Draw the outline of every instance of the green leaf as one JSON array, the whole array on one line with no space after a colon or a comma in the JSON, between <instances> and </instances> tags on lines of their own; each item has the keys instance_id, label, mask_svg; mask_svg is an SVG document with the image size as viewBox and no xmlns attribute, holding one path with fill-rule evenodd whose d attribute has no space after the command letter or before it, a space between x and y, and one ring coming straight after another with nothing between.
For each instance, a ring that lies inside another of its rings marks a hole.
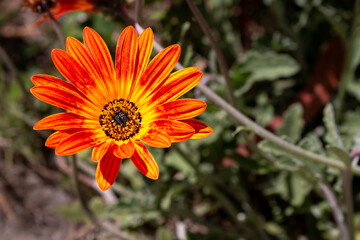
<instances>
[{"instance_id":1,"label":"green leaf","mask_svg":"<svg viewBox=\"0 0 360 240\"><path fill-rule=\"evenodd\" d=\"M283 169L294 171L299 169L305 166L309 169L313 170L315 172L320 172L324 167L323 165L301 158L294 156L291 154L284 151L284 150L273 144L267 140L262 140L258 145L259 148L277 158L276 165L278 168ZM321 147L315 145L322 144L314 140L310 140L315 142L314 148L321 149ZM302 140L300 146L304 146L305 143Z\"/></svg>"},{"instance_id":2,"label":"green leaf","mask_svg":"<svg viewBox=\"0 0 360 240\"><path fill-rule=\"evenodd\" d=\"M270 101L266 93L261 93L256 96L256 106L252 111L254 117L256 122L260 125L265 127L266 126L273 120L274 116L274 108L272 104L270 104Z\"/></svg>"},{"instance_id":3,"label":"green leaf","mask_svg":"<svg viewBox=\"0 0 360 240\"><path fill-rule=\"evenodd\" d=\"M339 130L343 138L344 145L344 149L349 150L350 150L354 143L356 139L360 134L360 127L359 129L360 123L360 109L356 109L356 110L349 111L344 114L344 118L341 126L339 126Z\"/></svg>"},{"instance_id":4,"label":"green leaf","mask_svg":"<svg viewBox=\"0 0 360 240\"><path fill-rule=\"evenodd\" d=\"M58 214L64 217L69 220L76 221L84 221L82 222L88 221L87 217L86 216L83 212L80 204L78 201L74 201L73 203L69 204L64 204L59 206L55 211Z\"/></svg>"},{"instance_id":5,"label":"green leaf","mask_svg":"<svg viewBox=\"0 0 360 240\"><path fill-rule=\"evenodd\" d=\"M295 142L299 140L301 136L302 126L302 121L303 109L301 104L297 103L291 105L284 114L283 116L284 120L284 124L277 130L277 134L281 136L281 135L285 135L291 142Z\"/></svg>"},{"instance_id":6,"label":"green leaf","mask_svg":"<svg viewBox=\"0 0 360 240\"><path fill-rule=\"evenodd\" d=\"M56 211L56 213L70 220L75 221L90 222L89 218L85 215L80 203L78 200L76 200L69 204L63 204L57 207L55 211ZM104 214L104 208L106 207L102 201L100 197L93 197L90 202L89 205L90 208L96 216L100 216Z\"/></svg>"},{"instance_id":7,"label":"green leaf","mask_svg":"<svg viewBox=\"0 0 360 240\"><path fill-rule=\"evenodd\" d=\"M351 61L351 67L354 72L356 68L359 65L360 61L360 29L358 28L357 28L354 33L354 38L353 43L354 47L353 48L354 52L352 53L352 57L350 61Z\"/></svg>"},{"instance_id":8,"label":"green leaf","mask_svg":"<svg viewBox=\"0 0 360 240\"><path fill-rule=\"evenodd\" d=\"M349 165L351 161L350 156L349 158L349 153L348 153L343 149L339 147L330 145L331 146L327 146L327 148L339 158L347 165Z\"/></svg>"},{"instance_id":9,"label":"green leaf","mask_svg":"<svg viewBox=\"0 0 360 240\"><path fill-rule=\"evenodd\" d=\"M174 192L174 188L170 188L169 190L161 201L160 205L162 210L168 210L170 208L172 199Z\"/></svg>"},{"instance_id":10,"label":"green leaf","mask_svg":"<svg viewBox=\"0 0 360 240\"><path fill-rule=\"evenodd\" d=\"M232 137L234 137L238 134L242 132L244 132L248 134L249 133L253 133L253 129L250 128L245 126L238 126L232 134Z\"/></svg>"},{"instance_id":11,"label":"green leaf","mask_svg":"<svg viewBox=\"0 0 360 240\"><path fill-rule=\"evenodd\" d=\"M185 178L189 178L189 181L193 182L196 181L196 175L194 170L183 158L177 151L170 151L165 157L165 162L167 166L170 166L178 170L181 175L181 177Z\"/></svg>"},{"instance_id":12,"label":"green leaf","mask_svg":"<svg viewBox=\"0 0 360 240\"><path fill-rule=\"evenodd\" d=\"M284 151L267 140L262 140L258 145L259 148L265 152L274 156L277 160L275 164L277 168L290 170L289 169L293 171L298 170L301 165L301 163L290 154Z\"/></svg>"},{"instance_id":13,"label":"green leaf","mask_svg":"<svg viewBox=\"0 0 360 240\"><path fill-rule=\"evenodd\" d=\"M332 27L335 32L342 38L346 38L348 29L348 23L347 25L345 20L344 22L344 17L339 10L339 8L331 6L331 5L316 4L317 9L324 17Z\"/></svg>"},{"instance_id":14,"label":"green leaf","mask_svg":"<svg viewBox=\"0 0 360 240\"><path fill-rule=\"evenodd\" d=\"M325 136L325 140L328 145L337 146L343 148L343 144L341 139L339 135L338 129L336 124L334 111L333 107L330 103L328 104L327 104L324 110L324 115L323 120L327 131Z\"/></svg>"},{"instance_id":15,"label":"green leaf","mask_svg":"<svg viewBox=\"0 0 360 240\"><path fill-rule=\"evenodd\" d=\"M231 71L233 75L238 75L242 73L251 73L245 84L240 91L241 94L247 92L250 88L255 82L267 80L268 81L272 81L281 78L288 77L292 76L298 72L300 68L297 62L293 58L288 55L284 54L279 54L275 52L270 51L265 53L261 53L256 51L250 51L247 58L244 62L235 65Z\"/></svg>"},{"instance_id":16,"label":"green leaf","mask_svg":"<svg viewBox=\"0 0 360 240\"><path fill-rule=\"evenodd\" d=\"M297 174L293 174L285 173L280 175L279 175L277 179L274 184L273 188L268 190L269 195L270 194L277 194L281 195L283 199L288 201L290 202L292 206L296 206L297 207L302 205L306 197L312 189L312 185L302 177Z\"/></svg>"},{"instance_id":17,"label":"green leaf","mask_svg":"<svg viewBox=\"0 0 360 240\"><path fill-rule=\"evenodd\" d=\"M304 149L315 153L324 154L324 151L322 143L320 139L319 140L319 136L314 133L309 133L303 139L302 138L298 144L298 146Z\"/></svg>"},{"instance_id":18,"label":"green leaf","mask_svg":"<svg viewBox=\"0 0 360 240\"><path fill-rule=\"evenodd\" d=\"M264 226L264 229L269 233L275 236L283 236L285 237L286 235L284 229L281 227L282 226L274 222L266 222ZM283 237L282 239L284 239Z\"/></svg>"},{"instance_id":19,"label":"green leaf","mask_svg":"<svg viewBox=\"0 0 360 240\"><path fill-rule=\"evenodd\" d=\"M159 227L156 232L156 240L171 240L173 239L172 236L171 232L167 229L163 227Z\"/></svg>"},{"instance_id":20,"label":"green leaf","mask_svg":"<svg viewBox=\"0 0 360 240\"><path fill-rule=\"evenodd\" d=\"M358 80L349 81L349 84L347 86L347 91L354 97L359 101L360 101L360 79L356 79Z\"/></svg>"}]
</instances>

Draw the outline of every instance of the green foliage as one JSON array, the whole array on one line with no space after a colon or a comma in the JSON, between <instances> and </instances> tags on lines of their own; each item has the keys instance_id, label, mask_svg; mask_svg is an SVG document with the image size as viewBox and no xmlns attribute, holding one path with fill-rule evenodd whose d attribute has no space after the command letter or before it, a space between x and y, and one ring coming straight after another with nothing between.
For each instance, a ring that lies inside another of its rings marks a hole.
<instances>
[{"instance_id":1,"label":"green foliage","mask_svg":"<svg viewBox=\"0 0 360 240\"><path fill-rule=\"evenodd\" d=\"M335 146L342 147L342 141L339 135L335 120L334 110L331 104L329 104L325 107L324 112L324 119L323 119L326 129L326 131L325 140L327 144Z\"/></svg>"},{"instance_id":2,"label":"green foliage","mask_svg":"<svg viewBox=\"0 0 360 240\"><path fill-rule=\"evenodd\" d=\"M277 130L277 134L281 136L287 136L288 140L292 142L296 142L300 139L301 135L302 127L302 120L303 110L302 105L297 103L290 106L288 110L285 112L283 116L284 120L284 124Z\"/></svg>"},{"instance_id":3,"label":"green foliage","mask_svg":"<svg viewBox=\"0 0 360 240\"><path fill-rule=\"evenodd\" d=\"M237 90L237 94L241 95L250 90L251 86L256 82L261 81L274 81L283 78L290 77L296 74L299 70L299 66L294 59L287 55L283 54L278 54L274 52L268 52L262 53L255 51L250 51L245 61L234 65L231 71L231 75L234 82L238 82L244 74L248 75L243 86Z\"/></svg>"}]
</instances>

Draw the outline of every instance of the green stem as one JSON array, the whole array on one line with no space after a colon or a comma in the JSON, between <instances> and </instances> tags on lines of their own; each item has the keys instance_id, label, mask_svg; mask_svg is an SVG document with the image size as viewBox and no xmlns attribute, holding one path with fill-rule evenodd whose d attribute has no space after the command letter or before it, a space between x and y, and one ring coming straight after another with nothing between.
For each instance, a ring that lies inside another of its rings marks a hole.
<instances>
[{"instance_id":1,"label":"green stem","mask_svg":"<svg viewBox=\"0 0 360 240\"><path fill-rule=\"evenodd\" d=\"M76 155L71 155L73 156L70 156L72 171L71 176L75 190L79 200L81 206L83 211L86 215L91 221L95 226L97 223L97 219L96 217L90 209L87 204L81 193L79 180L78 179L78 173L77 160Z\"/></svg>"},{"instance_id":2,"label":"green stem","mask_svg":"<svg viewBox=\"0 0 360 240\"><path fill-rule=\"evenodd\" d=\"M340 83L338 92L336 110L337 108L337 120L340 120L342 116L342 110L345 97L347 91L347 87L353 78L355 69L353 65L354 54L356 51L354 50L358 47L354 40L355 40L357 33L359 29L359 25L360 17L359 19L360 11L360 0L356 0L354 4L354 10L353 19L352 23L350 36L346 46L346 56L343 70L340 79Z\"/></svg>"},{"instance_id":3,"label":"green stem","mask_svg":"<svg viewBox=\"0 0 360 240\"><path fill-rule=\"evenodd\" d=\"M143 1L141 0L136 0L135 3L135 22L140 22L141 15L142 9L142 5Z\"/></svg>"},{"instance_id":4,"label":"green stem","mask_svg":"<svg viewBox=\"0 0 360 240\"><path fill-rule=\"evenodd\" d=\"M61 28L59 23L54 17L50 10L46 2L44 5L46 9L48 15L49 15L51 22L53 28L61 44L64 48L65 50L65 36Z\"/></svg>"},{"instance_id":5,"label":"green stem","mask_svg":"<svg viewBox=\"0 0 360 240\"><path fill-rule=\"evenodd\" d=\"M283 2L284 1L276 0L271 3L269 7L277 21L277 23L279 26L284 32L286 34L295 42L296 42L297 46L298 46L294 52L296 58L299 62L301 66L302 71L299 73L303 76L306 76L308 69L305 58L304 51L303 43L300 38L299 34L295 31L293 27L285 17L286 12Z\"/></svg>"},{"instance_id":6,"label":"green stem","mask_svg":"<svg viewBox=\"0 0 360 240\"><path fill-rule=\"evenodd\" d=\"M349 229L346 227L345 220L343 213L339 204L334 194L331 190L328 185L322 182L319 183L320 188L322 191L324 196L327 201L328 202L333 214L336 223L339 229L340 233L340 239L343 240L349 240L354 238L350 238Z\"/></svg>"},{"instance_id":7,"label":"green stem","mask_svg":"<svg viewBox=\"0 0 360 240\"><path fill-rule=\"evenodd\" d=\"M106 222L99 221L95 215L92 211L88 206L86 202L86 201L81 193L79 180L78 179L78 173L77 160L76 155L73 155L69 158L71 159L72 173L71 175L73 183L75 189L82 209L85 214L91 221L95 226L99 226L103 229L122 240L134 240L136 239L132 237L125 233L121 231L114 225L110 223Z\"/></svg>"},{"instance_id":8,"label":"green stem","mask_svg":"<svg viewBox=\"0 0 360 240\"><path fill-rule=\"evenodd\" d=\"M354 239L355 235L354 230L354 212L353 199L352 184L352 180L351 165L349 164L345 170L343 172L343 186L344 198L346 209L346 214L348 227L349 235L349 239Z\"/></svg>"},{"instance_id":9,"label":"green stem","mask_svg":"<svg viewBox=\"0 0 360 240\"><path fill-rule=\"evenodd\" d=\"M216 54L217 58L216 59L219 65L220 70L224 78L225 78L226 86L227 91L229 100L232 106L235 106L236 103L235 100L233 88L231 83L227 64L224 56L218 44L211 31L211 30L206 21L199 10L196 6L192 1L193 0L186 0L187 3L195 18L198 22L202 30L208 38L210 41L211 46L214 50Z\"/></svg>"}]
</instances>

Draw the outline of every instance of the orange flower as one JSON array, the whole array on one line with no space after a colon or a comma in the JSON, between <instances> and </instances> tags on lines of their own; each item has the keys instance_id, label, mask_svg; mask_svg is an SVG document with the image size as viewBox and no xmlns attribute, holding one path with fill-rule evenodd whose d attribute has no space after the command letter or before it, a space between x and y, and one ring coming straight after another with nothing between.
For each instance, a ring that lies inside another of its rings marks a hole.
<instances>
[{"instance_id":1,"label":"orange flower","mask_svg":"<svg viewBox=\"0 0 360 240\"><path fill-rule=\"evenodd\" d=\"M101 190L106 190L112 185L116 178L123 158L130 158L139 171L151 179L157 179L159 174L157 163L143 143L153 147L164 148L170 147L171 143L206 137L212 133L212 129L200 122L191 118L199 115L205 110L206 104L202 101L194 99L177 99L198 84L202 76L202 72L196 67L190 67L170 74L179 59L180 53L180 45L172 45L163 50L148 64L153 44L153 33L149 27L138 37L133 27L127 27L121 34L117 43L115 67L106 44L98 34L90 28L86 27L83 33L84 45L74 38L68 37L66 44L66 51L55 48L52 52L52 58L55 65L60 72L69 82L47 75L36 75L31 78L35 86L30 90L33 95L43 101L69 111L52 115L41 120L34 126L34 130L48 129L57 130L47 140L45 145L54 149L57 155L69 155L77 153L93 146L92 159L98 162L96 175L97 183Z\"/></svg>"},{"instance_id":2,"label":"orange flower","mask_svg":"<svg viewBox=\"0 0 360 240\"><path fill-rule=\"evenodd\" d=\"M47 7L55 18L61 17L60 16L70 12L79 10L84 11L91 11L96 12L94 2L96 0L24 0L23 6L27 6L32 9L33 12L44 14L44 17L40 19L37 23L39 23L43 21L47 16L48 18Z\"/></svg>"}]
</instances>

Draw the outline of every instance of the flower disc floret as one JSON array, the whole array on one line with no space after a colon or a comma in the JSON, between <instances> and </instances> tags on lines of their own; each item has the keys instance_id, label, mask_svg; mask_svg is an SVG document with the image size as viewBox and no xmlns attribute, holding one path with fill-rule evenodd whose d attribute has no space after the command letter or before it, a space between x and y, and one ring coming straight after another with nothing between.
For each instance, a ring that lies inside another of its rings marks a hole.
<instances>
[{"instance_id":1,"label":"flower disc floret","mask_svg":"<svg viewBox=\"0 0 360 240\"><path fill-rule=\"evenodd\" d=\"M136 135L139 131L141 127L141 115L138 109L133 102L126 100L122 99L118 99L112 101L105 105L100 115L99 120L101 126L106 135L113 139L117 141L124 141Z\"/></svg>"}]
</instances>

